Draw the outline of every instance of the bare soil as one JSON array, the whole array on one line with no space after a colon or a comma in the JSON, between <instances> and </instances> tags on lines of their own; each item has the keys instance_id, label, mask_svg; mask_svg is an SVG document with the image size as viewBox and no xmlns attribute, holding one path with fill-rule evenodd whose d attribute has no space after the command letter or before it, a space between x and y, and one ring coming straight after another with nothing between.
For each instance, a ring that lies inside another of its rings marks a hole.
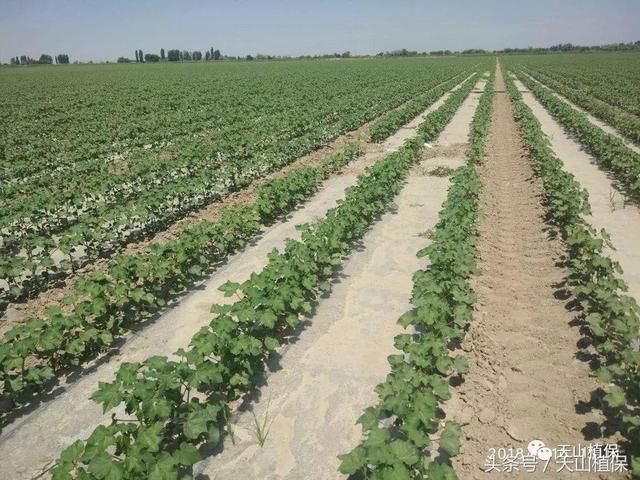
<instances>
[{"instance_id":1,"label":"bare soil","mask_svg":"<svg viewBox=\"0 0 640 480\"><path fill-rule=\"evenodd\" d=\"M580 360L580 334L573 313L566 306L572 300L559 290L566 272L555 264L564 247L558 240L550 238L545 221L541 182L533 173L521 139L499 69L495 84L494 108L486 158L479 170L484 188L479 201L482 217L479 222L478 259L479 272L472 282L478 296L472 325L461 347L469 361L470 370L445 407L446 416L462 424L462 452L452 461L460 478L467 480L499 477L512 478L616 478L586 473L557 472L554 459L542 474L543 461L535 472L485 473L490 448L523 448L526 454L529 441L540 440L549 448L564 444L576 445L607 441L588 427L602 419L590 406L591 396L599 387L597 380L591 376L588 364Z\"/></svg>"}]
</instances>

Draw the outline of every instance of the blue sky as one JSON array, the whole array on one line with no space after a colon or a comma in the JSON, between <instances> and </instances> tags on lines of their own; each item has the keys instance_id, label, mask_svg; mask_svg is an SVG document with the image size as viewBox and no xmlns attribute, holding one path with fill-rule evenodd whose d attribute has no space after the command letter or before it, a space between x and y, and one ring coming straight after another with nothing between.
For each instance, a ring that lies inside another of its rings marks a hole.
<instances>
[{"instance_id":1,"label":"blue sky","mask_svg":"<svg viewBox=\"0 0 640 480\"><path fill-rule=\"evenodd\" d=\"M476 1L446 0L232 0L220 1L188 0L178 1L120 0L1 0L0 19L0 61L6 62L11 56L68 53L72 60L113 60L119 56L134 57L134 49L141 49L146 53L158 52L161 47L200 50L213 46L230 55L256 54L293 55L350 51L357 54L404 48L411 50L461 49L474 48L497 49L507 47L547 46L558 43L595 44L640 40L640 0L498 0Z\"/></svg>"}]
</instances>

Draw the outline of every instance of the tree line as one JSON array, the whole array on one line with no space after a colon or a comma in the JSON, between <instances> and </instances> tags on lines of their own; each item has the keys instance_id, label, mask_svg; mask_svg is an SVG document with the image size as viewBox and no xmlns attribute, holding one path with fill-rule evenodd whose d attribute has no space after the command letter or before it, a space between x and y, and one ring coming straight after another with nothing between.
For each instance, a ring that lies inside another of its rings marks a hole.
<instances>
[{"instance_id":1,"label":"tree line","mask_svg":"<svg viewBox=\"0 0 640 480\"><path fill-rule=\"evenodd\" d=\"M154 63L162 61L169 61L173 62L182 61L200 61L221 60L223 57L219 49L215 49L212 47L203 54L202 51L192 51L175 49L171 49L165 52L164 48L160 48L160 54L144 54L143 50L135 50L135 63ZM117 60L118 63L131 63L134 61L126 57L119 57Z\"/></svg>"},{"instance_id":2,"label":"tree line","mask_svg":"<svg viewBox=\"0 0 640 480\"><path fill-rule=\"evenodd\" d=\"M66 54L59 54L54 57L47 54L41 54L38 60L36 60L30 57L25 55L13 57L9 60L12 65L19 65L42 64L54 64L54 60L56 64L69 64L69 56Z\"/></svg>"},{"instance_id":3,"label":"tree line","mask_svg":"<svg viewBox=\"0 0 640 480\"><path fill-rule=\"evenodd\" d=\"M494 52L497 53L545 53L568 52L612 51L625 51L640 50L640 40L635 42L619 43L600 45L585 46L581 45L575 45L571 43L559 44L546 48L531 47L525 48L507 48Z\"/></svg>"},{"instance_id":4,"label":"tree line","mask_svg":"<svg viewBox=\"0 0 640 480\"><path fill-rule=\"evenodd\" d=\"M588 46L574 45L569 43L553 45L549 47L506 48L501 50L489 50L474 48L460 51L442 50L435 50L428 52L410 51L406 49L382 52L375 55L379 57L432 56L465 55L500 54L521 53L545 53L568 52L612 51L619 51L640 50L640 41L635 42L621 43L602 45Z\"/></svg>"},{"instance_id":5,"label":"tree line","mask_svg":"<svg viewBox=\"0 0 640 480\"><path fill-rule=\"evenodd\" d=\"M376 53L376 57L444 56L453 55L540 53L606 51L621 51L640 50L640 40L633 42L588 46L574 45L570 43L553 45L549 47L507 48L500 50L468 49L460 51L438 50L420 52L413 50L402 49ZM146 54L140 49L134 51L135 62L140 63L154 63L164 61L176 62L187 61L212 61L225 59L232 60L276 60L346 58L352 57L351 52L316 55L284 56L263 54L240 56L223 56L220 50L212 47L204 52L173 49L166 51L162 47L159 54ZM12 65L53 64L70 64L69 54L58 54L53 57L47 54L42 54L37 60L25 55L13 57L9 60ZM126 57L118 57L117 63L130 63L134 61ZM355 57L370 57L370 55L356 55Z\"/></svg>"}]
</instances>

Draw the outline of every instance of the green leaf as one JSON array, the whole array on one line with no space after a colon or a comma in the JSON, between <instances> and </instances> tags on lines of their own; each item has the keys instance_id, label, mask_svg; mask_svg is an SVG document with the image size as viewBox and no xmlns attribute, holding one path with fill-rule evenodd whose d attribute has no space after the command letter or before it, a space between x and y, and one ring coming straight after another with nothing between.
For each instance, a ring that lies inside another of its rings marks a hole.
<instances>
[{"instance_id":1,"label":"green leaf","mask_svg":"<svg viewBox=\"0 0 640 480\"><path fill-rule=\"evenodd\" d=\"M111 383L99 382L98 390L89 398L96 402L102 404L103 408L103 414L117 406L122 402L122 391L117 383Z\"/></svg>"},{"instance_id":2,"label":"green leaf","mask_svg":"<svg viewBox=\"0 0 640 480\"><path fill-rule=\"evenodd\" d=\"M394 456L403 463L410 466L418 462L419 456L417 449L410 444L409 442L400 440L395 440L390 444L390 448Z\"/></svg>"},{"instance_id":3,"label":"green leaf","mask_svg":"<svg viewBox=\"0 0 640 480\"><path fill-rule=\"evenodd\" d=\"M461 431L460 427L457 423L449 421L446 424L443 432L440 438L439 444L440 448L450 456L455 456L459 453L460 449L460 439Z\"/></svg>"},{"instance_id":4,"label":"green leaf","mask_svg":"<svg viewBox=\"0 0 640 480\"><path fill-rule=\"evenodd\" d=\"M77 440L63 451L60 457L60 461L66 463L77 463L80 458L83 454L85 449L85 445L81 440Z\"/></svg>"},{"instance_id":5,"label":"green leaf","mask_svg":"<svg viewBox=\"0 0 640 480\"><path fill-rule=\"evenodd\" d=\"M158 452L162 441L162 437L160 434L164 426L160 423L155 423L149 427L144 430L138 437L136 443L142 448L147 450L151 452Z\"/></svg>"},{"instance_id":6,"label":"green leaf","mask_svg":"<svg viewBox=\"0 0 640 480\"><path fill-rule=\"evenodd\" d=\"M358 419L356 423L361 424L363 429L368 430L375 428L378 424L379 410L374 407L367 407L363 413Z\"/></svg>"},{"instance_id":7,"label":"green leaf","mask_svg":"<svg viewBox=\"0 0 640 480\"><path fill-rule=\"evenodd\" d=\"M634 477L640 477L640 456L635 456L637 457L632 457L631 462L631 470Z\"/></svg>"},{"instance_id":8,"label":"green leaf","mask_svg":"<svg viewBox=\"0 0 640 480\"><path fill-rule=\"evenodd\" d=\"M209 406L199 408L189 414L183 428L186 438L194 440L204 433L209 432L209 422L217 422L218 414L220 410L218 406L212 405L207 405Z\"/></svg>"},{"instance_id":9,"label":"green leaf","mask_svg":"<svg viewBox=\"0 0 640 480\"><path fill-rule=\"evenodd\" d=\"M213 424L208 430L207 435L207 440L210 444L214 445L218 443L220 439L221 435L221 428L217 425Z\"/></svg>"},{"instance_id":10,"label":"green leaf","mask_svg":"<svg viewBox=\"0 0 640 480\"><path fill-rule=\"evenodd\" d=\"M586 320L593 335L598 336L604 336L606 333L602 325L602 316L597 313L593 313L586 316Z\"/></svg>"},{"instance_id":11,"label":"green leaf","mask_svg":"<svg viewBox=\"0 0 640 480\"><path fill-rule=\"evenodd\" d=\"M156 462L149 476L149 480L176 480L177 476L177 470L175 460L172 456L166 455Z\"/></svg>"},{"instance_id":12,"label":"green leaf","mask_svg":"<svg viewBox=\"0 0 640 480\"><path fill-rule=\"evenodd\" d=\"M390 467L384 468L382 476L382 480L412 480L413 477L409 471L405 466L400 464L397 464Z\"/></svg>"},{"instance_id":13,"label":"green leaf","mask_svg":"<svg viewBox=\"0 0 640 480\"><path fill-rule=\"evenodd\" d=\"M457 371L459 374L463 375L469 372L469 367L468 362L466 358L462 356L458 356L454 358L454 367Z\"/></svg>"},{"instance_id":14,"label":"green leaf","mask_svg":"<svg viewBox=\"0 0 640 480\"><path fill-rule=\"evenodd\" d=\"M221 290L220 291L224 292L225 297L229 297L234 295L238 290L240 288L240 284L236 282L227 281L217 289Z\"/></svg>"},{"instance_id":15,"label":"green leaf","mask_svg":"<svg viewBox=\"0 0 640 480\"><path fill-rule=\"evenodd\" d=\"M417 428L405 427L405 431L407 438L417 446L422 448L430 445L431 441L429 437L426 433L421 430Z\"/></svg>"},{"instance_id":16,"label":"green leaf","mask_svg":"<svg viewBox=\"0 0 640 480\"><path fill-rule=\"evenodd\" d=\"M260 320L262 324L266 327L271 329L274 328L277 322L277 317L275 313L274 312L270 310L265 310L267 311L262 312L260 316Z\"/></svg>"},{"instance_id":17,"label":"green leaf","mask_svg":"<svg viewBox=\"0 0 640 480\"><path fill-rule=\"evenodd\" d=\"M604 399L609 406L614 408L621 407L627 404L627 399L624 390L618 386L612 386L609 390L609 392L605 395Z\"/></svg>"},{"instance_id":18,"label":"green leaf","mask_svg":"<svg viewBox=\"0 0 640 480\"><path fill-rule=\"evenodd\" d=\"M606 367L601 367L596 370L596 375L599 380L604 383L611 383L613 379L613 376L610 370Z\"/></svg>"},{"instance_id":19,"label":"green leaf","mask_svg":"<svg viewBox=\"0 0 640 480\"><path fill-rule=\"evenodd\" d=\"M404 314L398 319L397 323L401 325L402 327L406 328L410 325L414 323L416 316L414 311L409 311Z\"/></svg>"},{"instance_id":20,"label":"green leaf","mask_svg":"<svg viewBox=\"0 0 640 480\"><path fill-rule=\"evenodd\" d=\"M338 469L340 473L349 475L354 474L360 470L365 466L366 458L366 453L363 447L359 446L349 453L347 454L341 455L340 454L338 458L342 461Z\"/></svg>"},{"instance_id":21,"label":"green leaf","mask_svg":"<svg viewBox=\"0 0 640 480\"><path fill-rule=\"evenodd\" d=\"M110 480L119 480L124 478L123 473L122 465L114 462L112 456L105 452L104 452L92 458L88 465L88 471L95 477L99 479Z\"/></svg>"},{"instance_id":22,"label":"green leaf","mask_svg":"<svg viewBox=\"0 0 640 480\"><path fill-rule=\"evenodd\" d=\"M431 461L427 469L428 473L428 478L431 480L458 480L458 477L453 469L448 465L444 463L437 461Z\"/></svg>"},{"instance_id":23,"label":"green leaf","mask_svg":"<svg viewBox=\"0 0 640 480\"><path fill-rule=\"evenodd\" d=\"M106 427L101 425L94 430L94 431L86 441L85 452L83 456L84 459L89 459L102 453L110 446L115 443L114 437L110 430Z\"/></svg>"},{"instance_id":24,"label":"green leaf","mask_svg":"<svg viewBox=\"0 0 640 480\"><path fill-rule=\"evenodd\" d=\"M367 448L372 447L383 446L390 437L389 431L383 428L377 428L372 430L369 435L364 444Z\"/></svg>"},{"instance_id":25,"label":"green leaf","mask_svg":"<svg viewBox=\"0 0 640 480\"><path fill-rule=\"evenodd\" d=\"M431 382L434 394L441 399L446 400L450 398L451 394L449 388L449 384L445 378L433 375Z\"/></svg>"},{"instance_id":26,"label":"green leaf","mask_svg":"<svg viewBox=\"0 0 640 480\"><path fill-rule=\"evenodd\" d=\"M273 351L277 349L280 345L279 341L275 338L271 337L266 337L264 340L264 344L267 349L271 351Z\"/></svg>"},{"instance_id":27,"label":"green leaf","mask_svg":"<svg viewBox=\"0 0 640 480\"><path fill-rule=\"evenodd\" d=\"M451 363L451 358L446 355L444 355L436 359L436 363L435 364L438 371L444 375L448 375L450 369Z\"/></svg>"},{"instance_id":28,"label":"green leaf","mask_svg":"<svg viewBox=\"0 0 640 480\"><path fill-rule=\"evenodd\" d=\"M185 465L193 465L201 459L200 455L196 447L192 445L182 441L178 450L172 454L178 464Z\"/></svg>"}]
</instances>

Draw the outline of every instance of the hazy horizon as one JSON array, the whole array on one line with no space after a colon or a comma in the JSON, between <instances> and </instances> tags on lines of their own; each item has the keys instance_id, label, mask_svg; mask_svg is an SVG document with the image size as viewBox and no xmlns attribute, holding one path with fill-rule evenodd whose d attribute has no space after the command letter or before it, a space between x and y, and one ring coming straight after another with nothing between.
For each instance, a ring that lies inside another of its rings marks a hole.
<instances>
[{"instance_id":1,"label":"hazy horizon","mask_svg":"<svg viewBox=\"0 0 640 480\"><path fill-rule=\"evenodd\" d=\"M493 0L468 4L459 0L444 2L401 0L395 3L371 0L301 2L290 0L236 0L227 2L196 0L180 2L141 0L133 4L124 0L106 2L71 0L9 0L4 2L0 25L0 61L8 62L11 57L25 55L37 58L43 53L51 55L67 53L72 61L113 61L121 56L134 58L134 50L141 49L146 53L158 53L160 49L203 50L213 47L228 55L259 54L289 56L309 55L348 51L356 55L401 49L428 51L446 49L454 51L475 48L494 50L506 48L546 47L560 43L595 45L640 40L640 2L629 0L602 2L591 0L580 2L542 0L514 2Z\"/></svg>"}]
</instances>

